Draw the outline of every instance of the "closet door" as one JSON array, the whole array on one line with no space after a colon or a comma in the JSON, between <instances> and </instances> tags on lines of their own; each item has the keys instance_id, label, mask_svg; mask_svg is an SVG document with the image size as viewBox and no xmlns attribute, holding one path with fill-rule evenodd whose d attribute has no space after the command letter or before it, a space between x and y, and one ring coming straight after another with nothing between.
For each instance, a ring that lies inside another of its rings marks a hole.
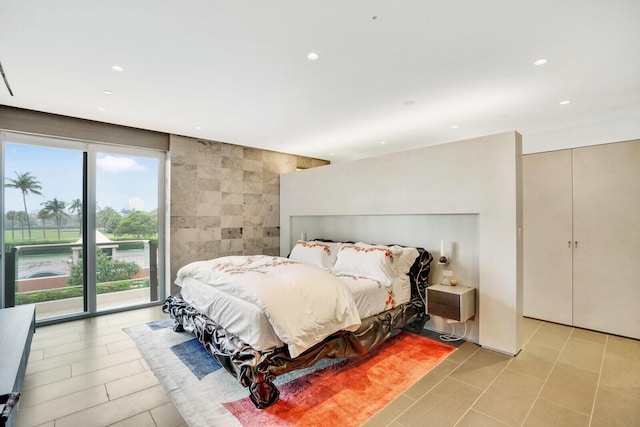
<instances>
[{"instance_id":1,"label":"closet door","mask_svg":"<svg viewBox=\"0 0 640 427\"><path fill-rule=\"evenodd\" d=\"M523 221L524 225L523 310L525 316L566 324L572 324L572 201L571 149L552 152L526 155L523 159Z\"/></svg>"},{"instance_id":2,"label":"closet door","mask_svg":"<svg viewBox=\"0 0 640 427\"><path fill-rule=\"evenodd\" d=\"M573 149L574 203L574 264L573 321L575 326L607 332L640 339L640 141L628 142Z\"/></svg>"}]
</instances>

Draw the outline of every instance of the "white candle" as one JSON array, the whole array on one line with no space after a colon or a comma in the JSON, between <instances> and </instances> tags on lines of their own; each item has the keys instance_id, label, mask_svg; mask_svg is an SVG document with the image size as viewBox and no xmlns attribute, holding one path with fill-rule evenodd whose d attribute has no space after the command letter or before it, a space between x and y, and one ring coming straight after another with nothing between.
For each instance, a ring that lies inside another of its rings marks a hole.
<instances>
[{"instance_id":1,"label":"white candle","mask_svg":"<svg viewBox=\"0 0 640 427\"><path fill-rule=\"evenodd\" d=\"M306 240L306 236L304 230L302 233L301 231L300 240L304 241Z\"/></svg>"},{"instance_id":2,"label":"white candle","mask_svg":"<svg viewBox=\"0 0 640 427\"><path fill-rule=\"evenodd\" d=\"M440 251L440 256L443 257L445 256L444 249L444 242L445 241L441 240Z\"/></svg>"}]
</instances>

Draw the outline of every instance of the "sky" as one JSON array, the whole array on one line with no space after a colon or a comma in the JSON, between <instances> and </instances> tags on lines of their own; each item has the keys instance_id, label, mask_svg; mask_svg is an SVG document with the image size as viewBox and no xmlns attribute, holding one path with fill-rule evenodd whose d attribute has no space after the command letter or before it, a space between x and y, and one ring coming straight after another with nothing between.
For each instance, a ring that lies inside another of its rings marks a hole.
<instances>
[{"instance_id":1,"label":"sky","mask_svg":"<svg viewBox=\"0 0 640 427\"><path fill-rule=\"evenodd\" d=\"M75 199L82 199L82 152L77 150L46 147L5 142L4 171L6 178L16 178L16 172L20 173L29 172L40 182L42 195L28 194L27 199L27 207L30 213L42 209L42 203L56 198L69 204ZM119 212L123 209L132 209L150 211L157 208L157 178L159 161L155 158L106 153L97 153L97 164L96 183L97 189L96 198L99 208L111 207ZM23 211L22 192L18 189L4 187L4 212L12 210Z\"/></svg>"}]
</instances>

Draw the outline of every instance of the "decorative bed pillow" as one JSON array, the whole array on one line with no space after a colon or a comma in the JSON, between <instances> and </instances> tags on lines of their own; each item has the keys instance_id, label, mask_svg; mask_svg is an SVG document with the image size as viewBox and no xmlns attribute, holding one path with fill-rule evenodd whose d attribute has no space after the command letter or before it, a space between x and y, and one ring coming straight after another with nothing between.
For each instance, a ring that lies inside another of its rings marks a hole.
<instances>
[{"instance_id":1,"label":"decorative bed pillow","mask_svg":"<svg viewBox=\"0 0 640 427\"><path fill-rule=\"evenodd\" d=\"M396 276L392 284L397 301L408 301L411 296L411 280L409 274L411 268L415 262L419 255L419 251L415 248L396 246L395 245L390 248L401 251L400 255L397 256L394 265L396 272Z\"/></svg>"},{"instance_id":2,"label":"decorative bed pillow","mask_svg":"<svg viewBox=\"0 0 640 427\"><path fill-rule=\"evenodd\" d=\"M404 247L395 245L390 247L392 250L401 253L395 257L394 265L397 275L402 279L409 280L409 273L411 268L419 255L419 251L415 248L411 247Z\"/></svg>"},{"instance_id":3,"label":"decorative bed pillow","mask_svg":"<svg viewBox=\"0 0 640 427\"><path fill-rule=\"evenodd\" d=\"M336 260L337 254L342 244L338 242L304 241L301 240L296 243L289 256L290 259L309 265L315 266L325 270L330 271Z\"/></svg>"},{"instance_id":4,"label":"decorative bed pillow","mask_svg":"<svg viewBox=\"0 0 640 427\"><path fill-rule=\"evenodd\" d=\"M343 244L338 252L336 261L332 269L332 274L347 274L356 275L378 281L389 287L397 274L394 265L394 257L401 253L386 246L358 243L356 244Z\"/></svg>"},{"instance_id":5,"label":"decorative bed pillow","mask_svg":"<svg viewBox=\"0 0 640 427\"><path fill-rule=\"evenodd\" d=\"M393 292L397 304L402 304L409 301L411 298L411 284L408 275L406 280L399 277L395 278L392 284Z\"/></svg>"}]
</instances>

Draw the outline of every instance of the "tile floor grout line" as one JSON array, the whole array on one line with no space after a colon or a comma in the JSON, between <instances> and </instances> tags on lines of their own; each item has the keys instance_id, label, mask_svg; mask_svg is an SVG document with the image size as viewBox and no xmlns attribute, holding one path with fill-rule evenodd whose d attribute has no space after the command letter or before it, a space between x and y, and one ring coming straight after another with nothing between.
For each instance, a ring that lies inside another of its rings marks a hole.
<instances>
[{"instance_id":1,"label":"tile floor grout line","mask_svg":"<svg viewBox=\"0 0 640 427\"><path fill-rule=\"evenodd\" d=\"M559 361L561 355L568 343L575 328L571 327L570 333L562 347L559 351L557 356L554 361L551 369L543 382L542 386L538 392L521 424L522 427L530 415L536 403L540 398L540 396L550 377ZM564 407L563 405L558 404L553 402L559 406ZM565 409L571 409L570 407Z\"/></svg>"},{"instance_id":2,"label":"tile floor grout line","mask_svg":"<svg viewBox=\"0 0 640 427\"><path fill-rule=\"evenodd\" d=\"M63 398L73 394L82 392L91 389L100 385L105 386L105 390L107 394L108 401L112 400L109 396L108 390L106 387L106 385L112 382L121 380L127 378L127 377L120 378L106 382L91 385L86 387L71 391L67 393L59 395L43 401L27 406L23 406L26 408L31 408L40 405L44 404L53 400ZM51 386L56 383L59 383L73 378L77 378L78 376L74 377L71 377L53 382L29 389L27 391L31 390L35 390L40 387ZM127 362L124 362L120 364L109 367L103 369L108 369L112 368L128 363L133 362L131 361ZM145 370L134 374L128 375L131 376L141 374L149 371ZM93 371L82 375L92 374L99 371Z\"/></svg>"},{"instance_id":3,"label":"tile floor grout line","mask_svg":"<svg viewBox=\"0 0 640 427\"><path fill-rule=\"evenodd\" d=\"M531 333L531 337L527 340L527 342L530 341L533 336L541 329L545 322L541 320L535 319L540 322L540 323L535 330L535 331Z\"/></svg>"},{"instance_id":4,"label":"tile floor grout line","mask_svg":"<svg viewBox=\"0 0 640 427\"><path fill-rule=\"evenodd\" d=\"M491 415L477 409L475 409L471 407L469 407L469 408L462 417L458 420L454 426L454 427L458 425L466 415L468 413L472 410L476 411L476 412L494 420L499 423L503 425L511 427L511 425Z\"/></svg>"},{"instance_id":5,"label":"tile floor grout line","mask_svg":"<svg viewBox=\"0 0 640 427\"><path fill-rule=\"evenodd\" d=\"M92 405L70 413L64 415L53 419L45 421L45 424L52 422L55 424L58 419L63 418L88 409L113 401L109 396L107 388L107 382L99 384L95 384L92 388L101 386L104 390L108 400L105 402L100 403L96 405ZM129 363L132 361L125 361L115 365L105 367L105 369L116 367L125 363ZM59 367L65 367L71 370L71 365L76 362L69 362ZM89 371L80 375L86 375L94 373L102 369L100 369L93 371ZM79 326L87 320L81 319L76 321ZM74 393L71 393L58 396L55 399L67 396ZM84 389L82 390L78 390L74 392L75 393L84 391L88 389ZM55 383L60 381L54 381L54 382L46 384L47 385L55 384ZM62 380L67 380L74 377L72 374L70 377ZM54 399L51 399L44 402L40 402L39 404L45 403L50 401ZM82 338L80 341L86 340L88 338ZM100 345L106 348L107 344ZM41 372L37 372L33 374L38 374ZM57 357L57 355L51 357ZM79 351L84 351L82 350L76 350ZM121 397L128 396L126 395Z\"/></svg>"},{"instance_id":6,"label":"tile floor grout line","mask_svg":"<svg viewBox=\"0 0 640 427\"><path fill-rule=\"evenodd\" d=\"M116 400L124 398L132 394L152 388L161 384L156 384L152 386L144 388L145 389L135 391L135 392L112 399L109 395L107 387L107 383L101 383L90 388L101 386L104 388L105 394L107 398L107 401L95 404L90 406L84 407L78 410L53 419L40 424L41 425L53 421L55 426L56 421L90 409L116 401ZM141 414L139 413L132 415L132 417ZM117 420L116 424L122 421L124 420ZM146 410L150 412L150 409ZM158 407L163 405L159 405ZM151 408L153 409L157 407Z\"/></svg>"},{"instance_id":7,"label":"tile floor grout line","mask_svg":"<svg viewBox=\"0 0 640 427\"><path fill-rule=\"evenodd\" d=\"M88 407L84 407L80 409L70 413L67 413L61 416L59 416L53 419L45 421L45 422L38 424L38 426L46 425L47 424L53 422L54 426L55 426L57 420L70 416L76 413L78 413L87 409L90 408L104 404L109 402L109 400L105 401L107 402L103 402ZM105 384L100 384L92 387L92 388L96 388L101 385L104 389L105 395L108 400L108 395ZM31 407L34 407L38 405L35 405ZM64 396L68 396L70 395L66 395Z\"/></svg>"},{"instance_id":8,"label":"tile floor grout line","mask_svg":"<svg viewBox=\"0 0 640 427\"><path fill-rule=\"evenodd\" d=\"M416 405L418 401L441 383L447 378L454 372L461 367L464 362L466 361L481 349L479 345L473 353L472 353L460 363L450 372L441 379L432 387L426 392L420 396L420 398L414 400L414 402L403 411L399 414L386 425L389 426L401 416L405 413L415 405ZM454 353L459 347L457 347L450 355ZM429 374L429 370L423 377ZM471 344L478 345L473 343Z\"/></svg>"},{"instance_id":9,"label":"tile floor grout line","mask_svg":"<svg viewBox=\"0 0 640 427\"><path fill-rule=\"evenodd\" d=\"M97 345L92 345L88 347L83 347L79 349L51 355L47 357L43 355L43 359L41 360L46 360L46 359L55 357L68 355L77 351L79 351L95 349L99 348L103 346L108 350L108 344L111 344L124 341L125 340L118 340L120 341L116 341ZM82 342L86 340L81 340L77 342Z\"/></svg>"},{"instance_id":10,"label":"tile floor grout line","mask_svg":"<svg viewBox=\"0 0 640 427\"><path fill-rule=\"evenodd\" d=\"M456 422L454 426L458 425L458 424L466 415L478 401L495 382L500 375L506 370L510 363L514 360L515 356L512 356L512 359L508 361L505 365L500 371L493 379L482 391L478 397L471 403L467 409Z\"/></svg>"},{"instance_id":11,"label":"tile floor grout line","mask_svg":"<svg viewBox=\"0 0 640 427\"><path fill-rule=\"evenodd\" d=\"M589 419L589 427L591 426L596 403L598 396L598 392L600 387L600 383L602 376L602 372L606 355L607 348L610 336L606 335L606 339L601 361L600 368L598 375L598 380L596 384L595 394L593 399L591 411Z\"/></svg>"},{"instance_id":12,"label":"tile floor grout line","mask_svg":"<svg viewBox=\"0 0 640 427\"><path fill-rule=\"evenodd\" d=\"M60 420L58 419L66 418L79 413L95 408L99 406L105 405L128 396L128 395L121 396L112 400L109 396L106 384L101 384L104 388L108 400L106 402L102 402L97 404L85 407L79 410L54 419L54 426L56 425L55 421ZM140 412L132 415L132 416L125 418L126 419L131 418L140 414L144 412L150 411L150 409L145 410L147 411ZM113 423L109 425L117 424L125 419L121 419ZM146 388L142 390L146 390Z\"/></svg>"}]
</instances>

